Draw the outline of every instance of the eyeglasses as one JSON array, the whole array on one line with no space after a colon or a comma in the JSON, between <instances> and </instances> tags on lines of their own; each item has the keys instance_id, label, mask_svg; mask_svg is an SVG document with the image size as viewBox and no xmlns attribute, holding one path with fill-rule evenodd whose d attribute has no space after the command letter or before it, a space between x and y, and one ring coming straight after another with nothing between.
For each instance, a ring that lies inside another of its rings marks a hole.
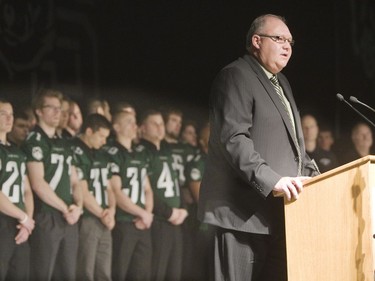
<instances>
[{"instance_id":1,"label":"eyeglasses","mask_svg":"<svg viewBox=\"0 0 375 281\"><path fill-rule=\"evenodd\" d=\"M49 110L54 111L61 112L62 109L60 108L62 107L50 105L45 105L41 107L44 108L45 108Z\"/></svg>"},{"instance_id":2,"label":"eyeglasses","mask_svg":"<svg viewBox=\"0 0 375 281\"><path fill-rule=\"evenodd\" d=\"M287 42L292 46L295 44L295 40L294 40L291 38L286 38L282 36L272 35L258 34L258 36L263 37L269 38L273 41L280 44L283 44Z\"/></svg>"}]
</instances>

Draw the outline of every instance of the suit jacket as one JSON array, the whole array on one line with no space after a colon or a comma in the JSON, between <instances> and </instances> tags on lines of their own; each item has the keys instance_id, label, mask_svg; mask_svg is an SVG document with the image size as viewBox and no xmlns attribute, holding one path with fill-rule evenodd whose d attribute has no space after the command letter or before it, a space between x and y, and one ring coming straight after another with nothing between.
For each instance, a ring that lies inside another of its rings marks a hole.
<instances>
[{"instance_id":1,"label":"suit jacket","mask_svg":"<svg viewBox=\"0 0 375 281\"><path fill-rule=\"evenodd\" d=\"M279 81L290 103L295 119L296 132L302 159L298 158L297 146L292 136L293 128L285 109L278 96L272 84L255 58L249 55L245 55L222 69L213 83L210 101L210 124L211 128L209 144L209 151L204 175L201 184L198 216L202 221L225 228L254 233L270 234L282 231L284 226L283 199L273 197L272 190L282 176L297 176L298 170L298 161L303 161L303 175L315 174L315 169L305 152L300 117L293 97L291 88L284 74L278 73Z\"/></svg>"}]
</instances>

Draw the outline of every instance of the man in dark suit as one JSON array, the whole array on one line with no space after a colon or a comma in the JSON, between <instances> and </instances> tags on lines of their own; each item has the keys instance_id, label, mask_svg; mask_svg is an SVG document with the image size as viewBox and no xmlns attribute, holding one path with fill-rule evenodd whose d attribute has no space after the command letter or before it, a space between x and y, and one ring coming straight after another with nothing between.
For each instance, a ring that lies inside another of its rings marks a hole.
<instances>
[{"instance_id":1,"label":"man in dark suit","mask_svg":"<svg viewBox=\"0 0 375 281\"><path fill-rule=\"evenodd\" d=\"M287 65L292 53L293 39L284 19L274 15L263 15L254 20L247 34L247 46L248 54L225 67L218 75L213 84L210 102L210 120L211 132L207 164L200 191L199 208L199 218L205 222L217 226L215 236L214 273L213 280L249 280L274 281L286 280L286 264L283 201L283 197L297 199L303 188L303 181L310 178L302 175L312 176L318 173L315 167L306 154L304 145L300 119L290 86L285 76L279 72ZM282 195L277 198L274 194Z\"/></svg>"}]
</instances>

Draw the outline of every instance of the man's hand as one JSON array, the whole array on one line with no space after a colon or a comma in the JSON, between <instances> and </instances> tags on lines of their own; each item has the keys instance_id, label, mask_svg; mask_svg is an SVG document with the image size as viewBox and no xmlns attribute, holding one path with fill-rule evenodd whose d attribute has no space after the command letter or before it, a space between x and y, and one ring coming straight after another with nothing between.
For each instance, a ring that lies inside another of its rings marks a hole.
<instances>
[{"instance_id":1,"label":"man's hand","mask_svg":"<svg viewBox=\"0 0 375 281\"><path fill-rule=\"evenodd\" d=\"M102 215L101 220L103 224L107 227L107 229L111 230L113 229L115 225L115 221L114 217L115 213L112 209L106 208L108 209L104 209Z\"/></svg>"},{"instance_id":2,"label":"man's hand","mask_svg":"<svg viewBox=\"0 0 375 281\"><path fill-rule=\"evenodd\" d=\"M185 219L188 215L188 213L185 209L179 208L173 208L172 214L170 218L168 220L171 224L175 225L179 225L182 224Z\"/></svg>"},{"instance_id":3,"label":"man's hand","mask_svg":"<svg viewBox=\"0 0 375 281\"><path fill-rule=\"evenodd\" d=\"M64 217L68 224L73 225L78 222L78 221L80 217L82 212L82 208L81 208L74 204L73 204L69 206L68 211L68 212L64 214Z\"/></svg>"},{"instance_id":4,"label":"man's hand","mask_svg":"<svg viewBox=\"0 0 375 281\"><path fill-rule=\"evenodd\" d=\"M145 213L144 211L141 217L140 215L140 218L145 226L146 226L147 229L150 228L153 220L153 214L149 212L145 211Z\"/></svg>"},{"instance_id":5,"label":"man's hand","mask_svg":"<svg viewBox=\"0 0 375 281\"><path fill-rule=\"evenodd\" d=\"M30 235L35 226L35 222L32 218L27 215L26 215L24 219L21 221L18 222L20 223L17 227L18 229L22 229L20 228L23 227L27 230Z\"/></svg>"},{"instance_id":6,"label":"man's hand","mask_svg":"<svg viewBox=\"0 0 375 281\"><path fill-rule=\"evenodd\" d=\"M141 218L138 217L134 219L133 222L136 228L140 230L144 230L148 228L144 223Z\"/></svg>"},{"instance_id":7,"label":"man's hand","mask_svg":"<svg viewBox=\"0 0 375 281\"><path fill-rule=\"evenodd\" d=\"M17 234L15 238L15 241L17 245L21 244L28 240L28 238L31 232L24 226L20 224L16 227L19 228L19 232Z\"/></svg>"},{"instance_id":8,"label":"man's hand","mask_svg":"<svg viewBox=\"0 0 375 281\"><path fill-rule=\"evenodd\" d=\"M311 178L312 177L308 177L302 176L304 177L282 177L276 184L273 190L277 194L281 194L286 197L289 202L292 198L294 199L298 199L299 195L303 190L303 182Z\"/></svg>"},{"instance_id":9,"label":"man's hand","mask_svg":"<svg viewBox=\"0 0 375 281\"><path fill-rule=\"evenodd\" d=\"M138 217L133 220L133 224L134 223L136 228L140 230L150 229L148 228L150 228L153 221L153 214L147 211L144 211L141 216Z\"/></svg>"}]
</instances>

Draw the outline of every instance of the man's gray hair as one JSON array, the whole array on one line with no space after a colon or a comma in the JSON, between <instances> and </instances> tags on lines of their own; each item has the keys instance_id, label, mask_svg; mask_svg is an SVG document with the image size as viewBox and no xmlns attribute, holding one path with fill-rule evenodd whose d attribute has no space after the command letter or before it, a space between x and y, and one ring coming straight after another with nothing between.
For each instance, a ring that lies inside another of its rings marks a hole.
<instances>
[{"instance_id":1,"label":"man's gray hair","mask_svg":"<svg viewBox=\"0 0 375 281\"><path fill-rule=\"evenodd\" d=\"M265 24L267 18L272 17L276 18L280 20L286 24L286 20L284 17L276 15L270 14L265 14L256 18L252 23L247 33L246 38L246 49L248 50L251 48L252 44L252 36L257 33L261 31L261 30Z\"/></svg>"}]
</instances>

